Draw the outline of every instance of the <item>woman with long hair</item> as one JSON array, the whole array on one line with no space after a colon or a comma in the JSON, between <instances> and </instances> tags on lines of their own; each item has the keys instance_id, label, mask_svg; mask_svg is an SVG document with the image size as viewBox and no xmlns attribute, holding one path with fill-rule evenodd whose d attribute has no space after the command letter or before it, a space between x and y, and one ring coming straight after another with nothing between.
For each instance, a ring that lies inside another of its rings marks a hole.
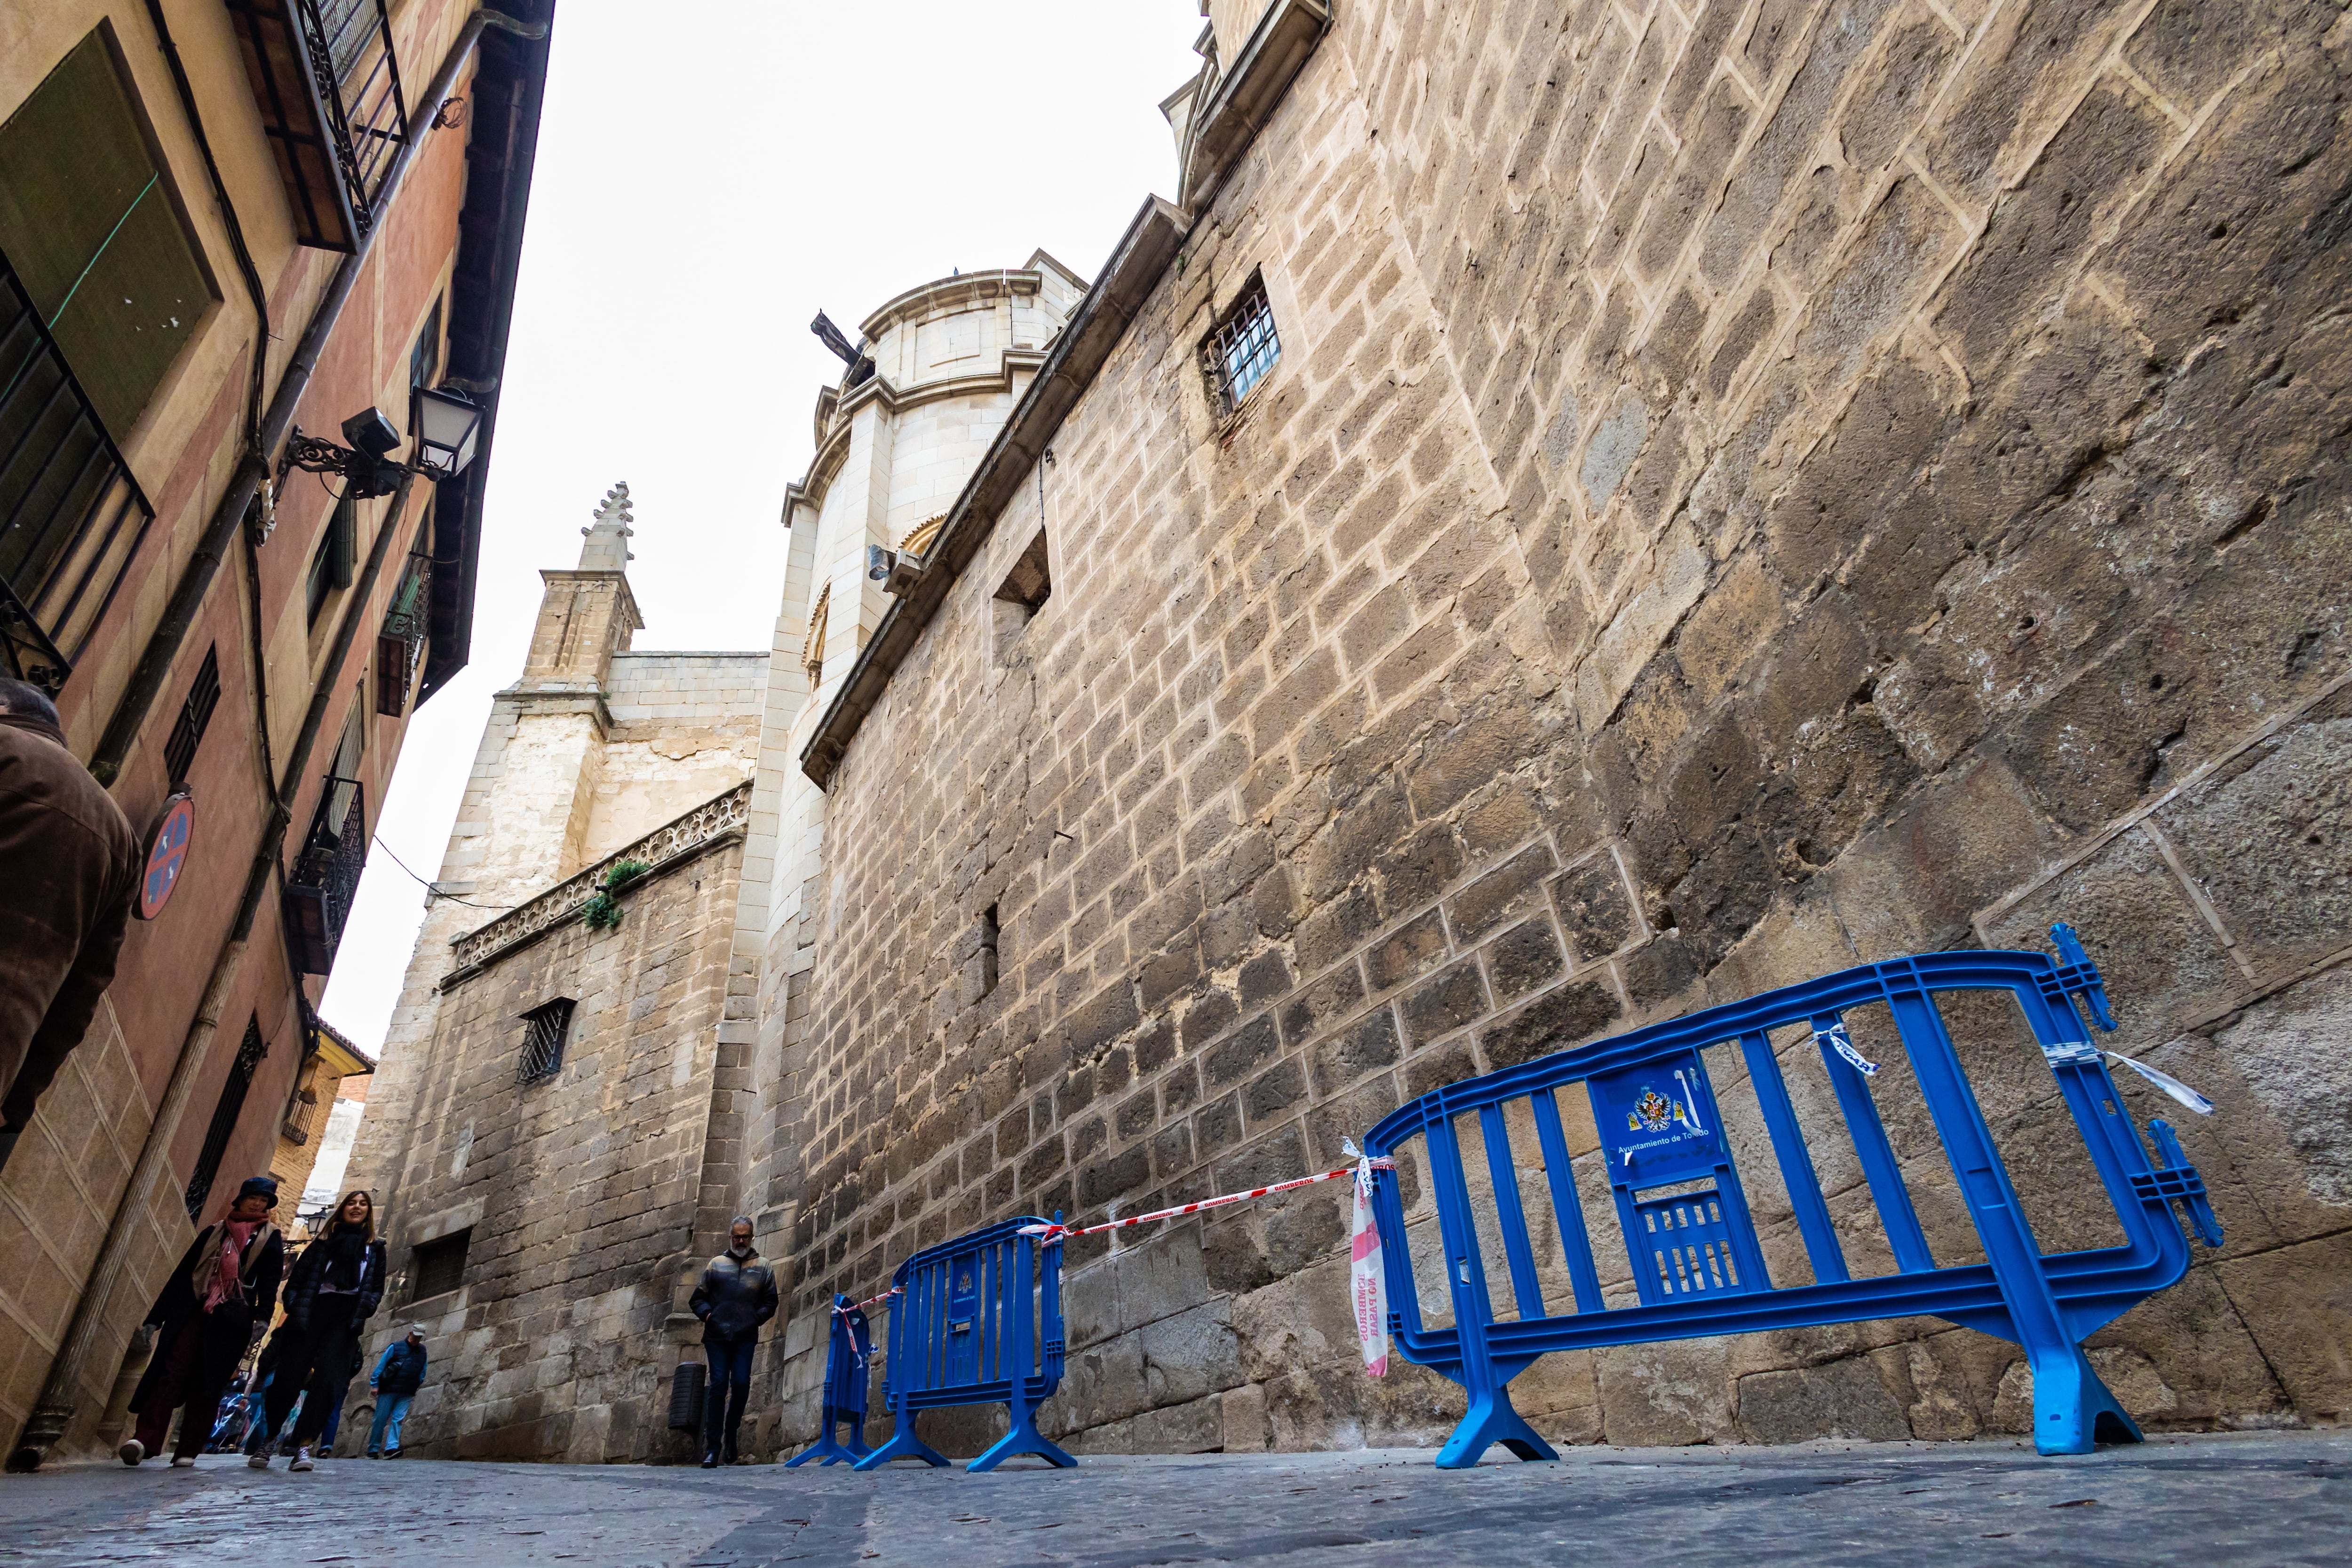
<instances>
[{"instance_id":1,"label":"woman with long hair","mask_svg":"<svg viewBox=\"0 0 2352 1568\"><path fill-rule=\"evenodd\" d=\"M291 1266L284 1294L286 1336L268 1391L266 1419L272 1433L279 1431L299 1394L309 1393L293 1434L298 1449L290 1469L306 1472L313 1469L312 1452L340 1389L352 1376L359 1338L383 1293L385 1250L375 1236L372 1197L357 1188L345 1196ZM266 1448L247 1458L252 1469L268 1469L271 1456Z\"/></svg>"}]
</instances>

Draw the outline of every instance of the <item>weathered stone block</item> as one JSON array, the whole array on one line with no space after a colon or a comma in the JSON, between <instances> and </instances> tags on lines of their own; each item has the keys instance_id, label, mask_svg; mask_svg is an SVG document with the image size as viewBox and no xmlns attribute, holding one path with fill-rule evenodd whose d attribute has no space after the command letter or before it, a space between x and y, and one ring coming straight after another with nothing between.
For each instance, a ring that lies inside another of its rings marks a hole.
<instances>
[{"instance_id":1,"label":"weathered stone block","mask_svg":"<svg viewBox=\"0 0 2352 1568\"><path fill-rule=\"evenodd\" d=\"M1751 1375L1738 1380L1738 1429L1745 1441L1780 1444L1826 1437L1901 1440L1913 1436L1904 1407L1888 1389L1872 1357L1860 1356L1820 1366Z\"/></svg>"}]
</instances>

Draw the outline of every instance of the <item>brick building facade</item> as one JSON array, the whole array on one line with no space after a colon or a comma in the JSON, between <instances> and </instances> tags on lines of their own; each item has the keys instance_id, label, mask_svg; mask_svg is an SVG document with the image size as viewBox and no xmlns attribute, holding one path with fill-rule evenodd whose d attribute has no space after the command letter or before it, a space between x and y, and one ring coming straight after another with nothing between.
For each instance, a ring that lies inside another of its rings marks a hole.
<instances>
[{"instance_id":1,"label":"brick building facade","mask_svg":"<svg viewBox=\"0 0 2352 1568\"><path fill-rule=\"evenodd\" d=\"M316 1013L415 709L465 667L512 302L553 16L552 0L337 0L293 5L151 0L0 0L0 672L52 694L68 746L145 838L188 800L194 821L165 901L131 923L110 989L0 1165L0 1448L12 1469L112 1449L149 1343L139 1324L198 1228L221 1218L247 1175L309 1169L282 1142L360 1061L335 1048ZM418 409L450 394L481 410L467 467L425 469ZM338 469L320 444L373 408L389 423L405 476ZM0 897L22 897L22 867L0 864ZM299 1179L277 1212L291 1227Z\"/></svg>"},{"instance_id":2,"label":"brick building facade","mask_svg":"<svg viewBox=\"0 0 2352 1568\"><path fill-rule=\"evenodd\" d=\"M890 405L855 369L821 401L819 460L787 507L795 544L760 734L698 1220L747 1209L793 1285L763 1370L770 1448L813 1435L830 1293L871 1294L916 1248L1019 1212L1131 1212L1339 1164L1342 1140L1425 1088L1851 963L1929 947L2038 945L2054 918L2077 925L2104 967L2125 1027L2106 1043L2201 1085L2221 1111L2182 1130L2229 1235L2180 1284L2097 1333L2092 1361L2147 1424L2208 1427L2336 1418L2352 1397L2346 1168L2347 751L2343 193L2352 186L2352 23L2336 5L1766 0L1565 5L1237 3L1206 5L1202 77L1169 103L1181 150L1177 202L1150 201L940 501L896 506L894 454L832 413ZM1326 1187L1068 1255L1070 1372L1044 1424L1078 1449L1244 1449L1435 1440L1460 1414L1457 1391L1415 1369L1364 1379L1345 1312L1344 1195ZM2029 1408L2014 1347L1944 1323L1910 1320L1549 1357L1513 1385L1518 1408L1556 1438L1641 1443L2017 1432ZM2101 1218L2048 1073L2009 1021L1979 1011L1962 1047L2044 1247L2096 1245ZM1783 1052L1841 1236L1858 1274L1895 1266L1820 1069ZM1874 1089L1939 1261L1976 1255L1942 1155L1898 1069ZM1784 1193L1749 1178L1775 1279L1806 1277ZM945 508L886 584L863 577L863 549ZM1719 1069L1735 1147L1760 1150L1735 1059ZM1270 319L1276 354L1223 352Z\"/></svg>"}]
</instances>

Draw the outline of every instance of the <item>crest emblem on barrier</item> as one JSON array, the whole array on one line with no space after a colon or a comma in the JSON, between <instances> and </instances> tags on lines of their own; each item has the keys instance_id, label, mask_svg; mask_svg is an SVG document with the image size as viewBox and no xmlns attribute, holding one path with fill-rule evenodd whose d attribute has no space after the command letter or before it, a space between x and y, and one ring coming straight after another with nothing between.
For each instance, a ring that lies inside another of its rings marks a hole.
<instances>
[{"instance_id":1,"label":"crest emblem on barrier","mask_svg":"<svg viewBox=\"0 0 2352 1568\"><path fill-rule=\"evenodd\" d=\"M1646 1085L1628 1113L1628 1132L1663 1132L1675 1122L1686 1118L1682 1105Z\"/></svg>"}]
</instances>

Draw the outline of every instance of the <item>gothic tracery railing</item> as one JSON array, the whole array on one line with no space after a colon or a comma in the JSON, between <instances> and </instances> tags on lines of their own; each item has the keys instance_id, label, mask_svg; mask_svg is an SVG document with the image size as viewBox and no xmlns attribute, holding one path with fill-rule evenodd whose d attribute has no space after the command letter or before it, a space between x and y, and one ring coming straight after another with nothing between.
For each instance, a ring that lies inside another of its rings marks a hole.
<instances>
[{"instance_id":1,"label":"gothic tracery railing","mask_svg":"<svg viewBox=\"0 0 2352 1568\"><path fill-rule=\"evenodd\" d=\"M466 970L501 949L576 916L610 867L624 859L646 862L656 875L670 862L699 852L716 840L743 830L747 822L751 784L748 781L694 809L487 924L452 940L456 970Z\"/></svg>"}]
</instances>

